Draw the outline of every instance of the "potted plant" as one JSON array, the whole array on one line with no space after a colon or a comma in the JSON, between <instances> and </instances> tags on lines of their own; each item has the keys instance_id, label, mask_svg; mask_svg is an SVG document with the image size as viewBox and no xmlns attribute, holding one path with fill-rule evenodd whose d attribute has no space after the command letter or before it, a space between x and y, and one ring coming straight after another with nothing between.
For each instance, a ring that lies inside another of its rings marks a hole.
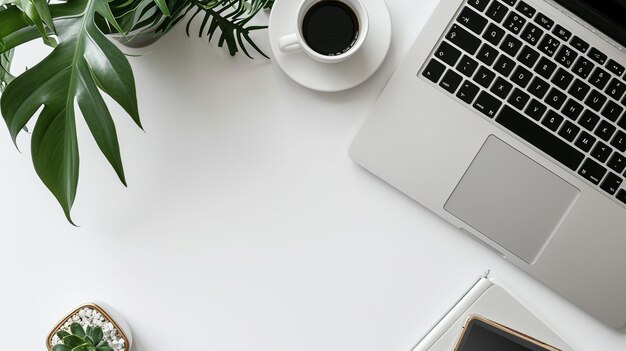
<instances>
[{"instance_id":1,"label":"potted plant","mask_svg":"<svg viewBox=\"0 0 626 351\"><path fill-rule=\"evenodd\" d=\"M48 336L46 344L49 351L129 351L132 346L132 335L127 323L108 306L104 309L104 304L87 303L80 306L64 317L52 330Z\"/></svg>"},{"instance_id":2,"label":"potted plant","mask_svg":"<svg viewBox=\"0 0 626 351\"><path fill-rule=\"evenodd\" d=\"M142 46L154 42L187 17L187 34L192 20L201 17L199 34L211 40L217 38L219 47L226 46L232 56L241 51L251 58L251 50L267 57L249 36L251 32L266 28L248 23L263 9L271 7L273 0L62 0L50 2L46 0L0 0L0 112L6 123L14 143L29 121L36 119L31 137L31 151L34 168L41 180L59 202L68 220L73 223L70 215L76 194L79 175L79 147L76 132L76 112L74 106L76 102L96 143L125 186L126 182L115 125L101 93L107 94L121 106L141 129L141 124L132 69L124 54L108 39L113 38L128 46ZM12 75L10 68L14 51L22 45L38 38L54 50L35 66L16 76Z\"/></svg>"}]
</instances>

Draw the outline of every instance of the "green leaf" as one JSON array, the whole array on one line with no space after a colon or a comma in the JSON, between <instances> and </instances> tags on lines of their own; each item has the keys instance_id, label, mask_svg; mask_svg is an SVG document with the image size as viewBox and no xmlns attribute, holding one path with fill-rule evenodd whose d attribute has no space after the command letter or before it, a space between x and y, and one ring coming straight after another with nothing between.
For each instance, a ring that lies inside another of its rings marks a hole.
<instances>
[{"instance_id":1,"label":"green leaf","mask_svg":"<svg viewBox=\"0 0 626 351\"><path fill-rule=\"evenodd\" d=\"M92 349L91 345L85 344L81 345L80 345L72 349L72 351L91 351Z\"/></svg>"},{"instance_id":2,"label":"green leaf","mask_svg":"<svg viewBox=\"0 0 626 351\"><path fill-rule=\"evenodd\" d=\"M247 46L251 47L264 57L269 58L254 42L251 38L250 34L254 31L267 28L266 26L251 26L247 23L258 14L258 12L270 4L272 0L189 0L190 6L185 13L180 14L174 11L172 16L164 21L162 27L164 31L168 31L189 12L194 12L189 18L187 26L187 34L190 35L190 30L191 22L196 18L198 14L203 13L201 24L199 30L199 36L207 36L210 42L219 29L218 46L221 47L226 46L232 56L241 50L246 56L253 58L248 51Z\"/></svg>"},{"instance_id":3,"label":"green leaf","mask_svg":"<svg viewBox=\"0 0 626 351\"><path fill-rule=\"evenodd\" d=\"M56 335L61 339L61 340L67 336L71 335L71 334L65 331L61 330L59 331L58 331Z\"/></svg>"},{"instance_id":4,"label":"green leaf","mask_svg":"<svg viewBox=\"0 0 626 351\"><path fill-rule=\"evenodd\" d=\"M55 30L55 29L48 3L46 0L30 0L36 9L41 19L46 26L53 31Z\"/></svg>"},{"instance_id":5,"label":"green leaf","mask_svg":"<svg viewBox=\"0 0 626 351\"><path fill-rule=\"evenodd\" d=\"M103 339L103 332L102 328L98 327L94 328L93 329L93 333L92 331L91 338L92 340L94 345L98 345Z\"/></svg>"},{"instance_id":6,"label":"green leaf","mask_svg":"<svg viewBox=\"0 0 626 351\"><path fill-rule=\"evenodd\" d=\"M95 349L98 351L113 351L113 347L112 349L111 347L107 345L105 346L100 346Z\"/></svg>"},{"instance_id":7,"label":"green leaf","mask_svg":"<svg viewBox=\"0 0 626 351\"><path fill-rule=\"evenodd\" d=\"M166 0L154 0L156 4L161 11L165 16L170 16L170 12L168 6L166 2Z\"/></svg>"},{"instance_id":8,"label":"green leaf","mask_svg":"<svg viewBox=\"0 0 626 351\"><path fill-rule=\"evenodd\" d=\"M73 351L70 348L62 344L57 344L59 345L55 345L52 349L52 351Z\"/></svg>"},{"instance_id":9,"label":"green leaf","mask_svg":"<svg viewBox=\"0 0 626 351\"><path fill-rule=\"evenodd\" d=\"M45 0L17 0L16 4L36 27L41 37L46 44L53 47L57 44L49 35L49 31L54 32L54 27L48 4Z\"/></svg>"},{"instance_id":10,"label":"green leaf","mask_svg":"<svg viewBox=\"0 0 626 351\"><path fill-rule=\"evenodd\" d=\"M70 325L70 330L72 334L73 335L78 337L82 339L84 339L86 335L85 331L81 325L77 323L74 323Z\"/></svg>"},{"instance_id":11,"label":"green leaf","mask_svg":"<svg viewBox=\"0 0 626 351\"><path fill-rule=\"evenodd\" d=\"M10 73L10 69L14 51L10 50L1 54L0 55L0 95L8 85L14 78Z\"/></svg>"},{"instance_id":12,"label":"green leaf","mask_svg":"<svg viewBox=\"0 0 626 351\"><path fill-rule=\"evenodd\" d=\"M57 7L64 16L56 18L55 25L59 38L59 44L45 59L12 81L6 89L0 102L1 111L14 142L22 129L40 107L44 106L39 115L32 134L32 157L36 172L61 205L68 220L72 222L70 213L76 194L79 172L79 154L77 138L74 102L76 101L91 132L100 149L114 169L122 183L126 184L115 126L100 90L112 97L133 119L141 127L137 106L135 86L132 70L125 56L105 36L95 23L96 14L100 15L115 28L120 29L111 13L108 3L102 0L72 0Z\"/></svg>"},{"instance_id":13,"label":"green leaf","mask_svg":"<svg viewBox=\"0 0 626 351\"><path fill-rule=\"evenodd\" d=\"M71 349L75 349L77 347L85 344L84 340L77 336L73 335L70 335L63 338L63 344Z\"/></svg>"}]
</instances>

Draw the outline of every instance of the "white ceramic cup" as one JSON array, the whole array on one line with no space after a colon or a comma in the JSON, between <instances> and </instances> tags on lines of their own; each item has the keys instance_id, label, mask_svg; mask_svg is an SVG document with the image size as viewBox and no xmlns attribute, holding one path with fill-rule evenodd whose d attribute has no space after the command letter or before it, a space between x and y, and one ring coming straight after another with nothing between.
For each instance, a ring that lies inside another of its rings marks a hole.
<instances>
[{"instance_id":1,"label":"white ceramic cup","mask_svg":"<svg viewBox=\"0 0 626 351\"><path fill-rule=\"evenodd\" d=\"M312 6L320 2L329 0L304 0L299 6L297 11L296 26L295 32L279 38L278 45L281 51L285 53L299 51L303 51L309 56L315 60L324 63L334 63L343 61L355 54L363 45L369 29L369 19L366 9L361 0L336 0L350 7L356 15L358 22L358 35L353 45L346 51L337 55L327 55L321 54L313 50L306 42L303 37L302 28L304 17Z\"/></svg>"}]
</instances>

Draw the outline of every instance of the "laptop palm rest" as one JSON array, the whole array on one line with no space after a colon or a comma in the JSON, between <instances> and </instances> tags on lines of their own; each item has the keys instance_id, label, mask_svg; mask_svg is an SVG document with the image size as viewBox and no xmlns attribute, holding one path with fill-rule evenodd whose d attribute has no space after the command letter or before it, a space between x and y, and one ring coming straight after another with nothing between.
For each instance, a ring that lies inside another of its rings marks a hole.
<instances>
[{"instance_id":1,"label":"laptop palm rest","mask_svg":"<svg viewBox=\"0 0 626 351\"><path fill-rule=\"evenodd\" d=\"M529 264L534 263L575 202L580 192L577 188L494 136L490 135L444 206L445 210Z\"/></svg>"}]
</instances>

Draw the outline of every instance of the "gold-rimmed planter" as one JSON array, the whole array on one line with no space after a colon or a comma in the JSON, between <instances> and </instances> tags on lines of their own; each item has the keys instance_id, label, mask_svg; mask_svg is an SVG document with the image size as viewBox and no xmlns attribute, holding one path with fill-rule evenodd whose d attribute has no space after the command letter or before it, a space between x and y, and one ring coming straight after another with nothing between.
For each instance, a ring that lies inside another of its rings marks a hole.
<instances>
[{"instance_id":1,"label":"gold-rimmed planter","mask_svg":"<svg viewBox=\"0 0 626 351\"><path fill-rule=\"evenodd\" d=\"M130 351L132 347L132 334L128 323L113 308L106 304L101 302L88 302L80 305L73 310L60 320L49 333L46 340L46 344L48 351L52 351L55 336L58 331L62 330L67 323L72 323L74 320L74 316L78 316L80 312L86 309L89 309L102 315L103 319L107 322L111 324L119 337L123 342L124 348L116 348L112 346L115 351Z\"/></svg>"}]
</instances>

